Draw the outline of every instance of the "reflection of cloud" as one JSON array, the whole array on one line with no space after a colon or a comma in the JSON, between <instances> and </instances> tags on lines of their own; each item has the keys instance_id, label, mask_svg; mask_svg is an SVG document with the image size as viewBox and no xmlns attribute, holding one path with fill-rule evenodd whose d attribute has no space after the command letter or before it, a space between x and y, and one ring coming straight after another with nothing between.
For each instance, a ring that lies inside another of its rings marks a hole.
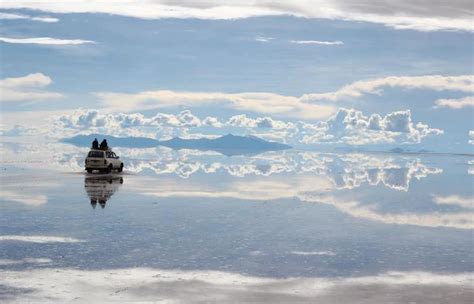
<instances>
[{"instance_id":1,"label":"reflection of cloud","mask_svg":"<svg viewBox=\"0 0 474 304\"><path fill-rule=\"evenodd\" d=\"M7 287L26 289L30 292L9 295L16 301L29 302L40 302L44 301L67 302L78 298L82 302L94 303L109 302L134 302L161 301L173 303L243 303L251 301L258 303L303 303L405 303L409 294L411 300L418 302L437 302L448 294L450 303L459 303L472 298L472 273L453 273L441 274L426 272L407 272L393 271L371 276L343 278L319 277L281 279L249 276L227 272L213 271L184 271L143 268L112 269L91 271L71 269L54 268L23 271L3 271L0 280L0 284Z\"/></svg>"},{"instance_id":2,"label":"reflection of cloud","mask_svg":"<svg viewBox=\"0 0 474 304\"><path fill-rule=\"evenodd\" d=\"M472 221L474 214L473 212L458 212L442 213L438 212L422 213L383 213L377 210L376 205L363 205L357 201L352 201L337 199L336 197L327 195L314 195L310 193L306 193L299 196L302 201L327 204L335 207L340 211L353 217L366 219L387 224L411 225L427 227L444 227L462 229L474 229L474 222Z\"/></svg>"},{"instance_id":3,"label":"reflection of cloud","mask_svg":"<svg viewBox=\"0 0 474 304\"><path fill-rule=\"evenodd\" d=\"M17 241L21 242L42 243L73 243L84 242L83 240L75 239L77 238L68 237L46 236L34 236L12 235L0 235L0 241Z\"/></svg>"},{"instance_id":4,"label":"reflection of cloud","mask_svg":"<svg viewBox=\"0 0 474 304\"><path fill-rule=\"evenodd\" d=\"M129 184L142 194L157 197L204 197L217 198L221 197L252 200L270 200L296 197L300 192L317 191L325 192L331 189L332 186L328 180L322 177L307 175L297 175L290 178L283 176L270 176L263 179L239 179L233 182L217 185L191 180L182 180L177 182L173 179L168 179L162 178L159 184L152 182L156 179L150 178L131 179Z\"/></svg>"},{"instance_id":5,"label":"reflection of cloud","mask_svg":"<svg viewBox=\"0 0 474 304\"><path fill-rule=\"evenodd\" d=\"M158 175L173 174L183 178L189 178L194 175L201 174L215 175L224 173L229 176L240 177L260 176L264 177L294 173L299 174L312 174L328 179L339 189L351 189L359 187L364 184L373 185L383 185L392 189L407 191L411 181L415 179L420 180L434 174L442 173L442 169L428 166L422 163L420 158L406 156L402 157L386 154L348 153L344 154L303 151L288 151L268 152L253 156L228 157L212 152L203 152L192 150L181 150L177 151L167 148L130 149L117 147L116 151L125 162L125 170L132 173L151 172ZM88 150L87 148L79 148L63 144L35 145L12 145L4 143L0 148L5 159L12 159L25 166L44 168L44 163L48 163L48 169L79 172L84 170L84 158ZM17 156L21 150L21 159Z\"/></svg>"},{"instance_id":6,"label":"reflection of cloud","mask_svg":"<svg viewBox=\"0 0 474 304\"><path fill-rule=\"evenodd\" d=\"M290 253L294 255L309 256L334 256L337 254L331 251L293 251Z\"/></svg>"},{"instance_id":7,"label":"reflection of cloud","mask_svg":"<svg viewBox=\"0 0 474 304\"><path fill-rule=\"evenodd\" d=\"M0 259L0 266L14 265L25 264L47 264L52 262L51 259L43 258L25 258L20 260Z\"/></svg>"},{"instance_id":8,"label":"reflection of cloud","mask_svg":"<svg viewBox=\"0 0 474 304\"><path fill-rule=\"evenodd\" d=\"M465 197L457 195L451 195L449 196L434 196L433 200L436 204L441 205L453 205L458 206L462 208L469 209L474 209L474 197Z\"/></svg>"},{"instance_id":9,"label":"reflection of cloud","mask_svg":"<svg viewBox=\"0 0 474 304\"><path fill-rule=\"evenodd\" d=\"M381 184L395 190L408 191L411 180L415 179L419 180L433 174L438 174L442 172L442 169L436 168L431 168L421 163L420 159L411 159L405 160L405 163L389 158L379 158L357 153L358 154L350 154L341 157L342 163L340 170L330 169L328 176L333 181L337 188L342 189L352 189L361 186L364 182L374 186Z\"/></svg>"},{"instance_id":10,"label":"reflection of cloud","mask_svg":"<svg viewBox=\"0 0 474 304\"><path fill-rule=\"evenodd\" d=\"M341 41L328 41L310 40L290 40L290 43L299 44L307 44L326 45L342 45L345 44Z\"/></svg>"},{"instance_id":11,"label":"reflection of cloud","mask_svg":"<svg viewBox=\"0 0 474 304\"><path fill-rule=\"evenodd\" d=\"M21 193L13 191L5 190L0 190L0 196L1 196L3 200L10 201L18 202L29 206L38 206L46 203L48 198L44 195L40 194L29 194L24 191Z\"/></svg>"}]
</instances>

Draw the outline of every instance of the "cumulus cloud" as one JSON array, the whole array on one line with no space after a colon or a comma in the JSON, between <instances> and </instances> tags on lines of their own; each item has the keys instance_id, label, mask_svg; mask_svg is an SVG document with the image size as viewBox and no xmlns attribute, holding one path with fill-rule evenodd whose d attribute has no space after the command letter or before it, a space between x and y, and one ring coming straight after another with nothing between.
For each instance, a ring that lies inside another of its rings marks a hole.
<instances>
[{"instance_id":1,"label":"cumulus cloud","mask_svg":"<svg viewBox=\"0 0 474 304\"><path fill-rule=\"evenodd\" d=\"M0 37L0 41L7 43L14 44L27 44L50 45L60 46L67 45L77 45L95 43L94 41L77 39L60 39L48 37L21 38L16 38Z\"/></svg>"},{"instance_id":2,"label":"cumulus cloud","mask_svg":"<svg viewBox=\"0 0 474 304\"><path fill-rule=\"evenodd\" d=\"M474 96L466 96L466 97L458 99L439 99L435 101L435 108L439 108L446 107L448 108L457 110L469 107L474 107Z\"/></svg>"},{"instance_id":3,"label":"cumulus cloud","mask_svg":"<svg viewBox=\"0 0 474 304\"><path fill-rule=\"evenodd\" d=\"M162 113L157 113L153 116L147 117L140 113L102 113L98 110L77 110L71 114L57 116L54 122L60 131L69 130L75 132L99 132L113 135L144 136L159 138L177 136L192 137L193 133L200 132L202 127L207 127L206 131L212 135L225 134L231 131L242 135L253 135L272 140L293 144L325 144L344 143L354 145L388 143L420 143L426 136L443 134L442 130L432 128L422 123L413 122L410 110L390 113L383 117L378 114L372 114L369 118L361 112L353 109L340 109L336 114L327 120L312 124L304 122L289 122L274 119L268 116L252 118L244 114L231 116L230 118L222 120L216 117L206 117L202 119L196 116L189 110L183 111L175 115Z\"/></svg>"},{"instance_id":4,"label":"cumulus cloud","mask_svg":"<svg viewBox=\"0 0 474 304\"><path fill-rule=\"evenodd\" d=\"M381 94L383 87L397 87L407 89L421 89L439 91L456 91L468 93L474 93L474 75L447 76L437 75L428 75L424 76L391 76L377 79L356 81L337 90L332 92L307 94L302 96L302 101L311 102L323 100L337 101L349 98L357 98L367 94Z\"/></svg>"},{"instance_id":5,"label":"cumulus cloud","mask_svg":"<svg viewBox=\"0 0 474 304\"><path fill-rule=\"evenodd\" d=\"M22 14L12 13L8 13L0 12L0 20L28 20L41 22L50 23L58 22L60 20L57 18L45 16L33 16Z\"/></svg>"},{"instance_id":6,"label":"cumulus cloud","mask_svg":"<svg viewBox=\"0 0 474 304\"><path fill-rule=\"evenodd\" d=\"M205 105L217 105L242 111L246 111L307 119L314 119L325 118L336 112L333 105L316 104L304 102L300 98L292 96L287 96L271 93L248 92L244 93L199 92L183 92L164 90L159 91L146 91L133 94L106 92L95 93L105 106L111 108L120 108L127 111L162 108L181 106L194 107Z\"/></svg>"},{"instance_id":7,"label":"cumulus cloud","mask_svg":"<svg viewBox=\"0 0 474 304\"><path fill-rule=\"evenodd\" d=\"M407 29L425 31L447 30L452 31L473 31L472 20L472 6L469 1L461 0L452 1L448 4L442 0L431 1L427 0L410 1L406 0L394 1L384 0L375 2L367 0L362 1L350 0L343 1L317 0L313 1L299 0L288 1L284 0L267 1L263 0L250 1L244 0L237 0L225 4L221 1L203 1L199 2L183 0L178 1L156 0L140 0L132 2L125 0L116 0L113 5L108 5L99 0L76 0L65 5L47 0L32 1L28 0L5 0L0 3L0 8L7 9L19 9L24 8L45 11L55 13L101 13L121 15L145 19L174 18L225 19L235 19L262 16L275 16L288 15L307 18L318 18L331 20L360 21L381 24L397 29Z\"/></svg>"},{"instance_id":8,"label":"cumulus cloud","mask_svg":"<svg viewBox=\"0 0 474 304\"><path fill-rule=\"evenodd\" d=\"M388 114L383 117L378 114L373 114L369 117L365 116L361 111L341 108L334 116L325 121L314 124L303 124L304 135L301 142L308 144L317 143L345 143L353 145L373 144L382 143L419 143L425 136L443 134L443 130L432 128L422 123L413 123L410 110L393 112Z\"/></svg>"},{"instance_id":9,"label":"cumulus cloud","mask_svg":"<svg viewBox=\"0 0 474 304\"><path fill-rule=\"evenodd\" d=\"M43 88L51 84L52 82L51 78L41 73L34 73L21 77L0 79L0 102L12 102L35 101L39 101L56 99L64 97L61 94L53 92L44 91Z\"/></svg>"},{"instance_id":10,"label":"cumulus cloud","mask_svg":"<svg viewBox=\"0 0 474 304\"><path fill-rule=\"evenodd\" d=\"M326 45L341 45L345 44L343 42L338 40L336 41L328 41L310 40L290 40L291 43L298 44L307 44Z\"/></svg>"}]
</instances>

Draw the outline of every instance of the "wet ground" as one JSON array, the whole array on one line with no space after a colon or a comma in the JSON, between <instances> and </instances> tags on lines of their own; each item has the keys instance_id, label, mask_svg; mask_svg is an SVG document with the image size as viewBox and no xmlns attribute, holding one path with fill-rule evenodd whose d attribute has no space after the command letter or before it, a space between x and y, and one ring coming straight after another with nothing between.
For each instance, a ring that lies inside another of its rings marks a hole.
<instances>
[{"instance_id":1,"label":"wet ground","mask_svg":"<svg viewBox=\"0 0 474 304\"><path fill-rule=\"evenodd\" d=\"M0 301L5 302L73 301L80 302L153 301L160 302L248 302L395 303L471 303L474 296L473 287L474 255L473 227L474 160L469 156L356 153L340 154L297 151L270 152L258 155L229 157L210 152L176 151L165 149L117 149L126 165L124 173L86 174L82 167L85 151L65 145L48 146L49 154L32 145L3 144L1 164L0 231Z\"/></svg>"}]
</instances>

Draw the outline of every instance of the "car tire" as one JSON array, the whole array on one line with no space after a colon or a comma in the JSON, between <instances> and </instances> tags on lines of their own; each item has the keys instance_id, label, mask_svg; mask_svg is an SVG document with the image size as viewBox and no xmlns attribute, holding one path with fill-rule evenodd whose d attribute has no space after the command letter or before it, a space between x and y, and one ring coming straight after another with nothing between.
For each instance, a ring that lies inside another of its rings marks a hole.
<instances>
[{"instance_id":1,"label":"car tire","mask_svg":"<svg viewBox=\"0 0 474 304\"><path fill-rule=\"evenodd\" d=\"M122 172L123 170L123 166L124 168L123 162L118 169L118 172Z\"/></svg>"}]
</instances>

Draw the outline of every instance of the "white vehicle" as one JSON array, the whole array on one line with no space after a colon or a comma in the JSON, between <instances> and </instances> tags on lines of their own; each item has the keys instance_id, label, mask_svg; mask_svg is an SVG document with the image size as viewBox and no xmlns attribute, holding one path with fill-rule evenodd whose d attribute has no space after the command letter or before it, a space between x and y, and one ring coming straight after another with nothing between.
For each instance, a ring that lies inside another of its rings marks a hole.
<instances>
[{"instance_id":1,"label":"white vehicle","mask_svg":"<svg viewBox=\"0 0 474 304\"><path fill-rule=\"evenodd\" d=\"M110 173L112 170L116 170L119 172L123 171L124 164L114 152L109 149L105 150L91 149L87 156L85 160L85 168L88 173L92 173L94 169L102 172Z\"/></svg>"}]
</instances>

